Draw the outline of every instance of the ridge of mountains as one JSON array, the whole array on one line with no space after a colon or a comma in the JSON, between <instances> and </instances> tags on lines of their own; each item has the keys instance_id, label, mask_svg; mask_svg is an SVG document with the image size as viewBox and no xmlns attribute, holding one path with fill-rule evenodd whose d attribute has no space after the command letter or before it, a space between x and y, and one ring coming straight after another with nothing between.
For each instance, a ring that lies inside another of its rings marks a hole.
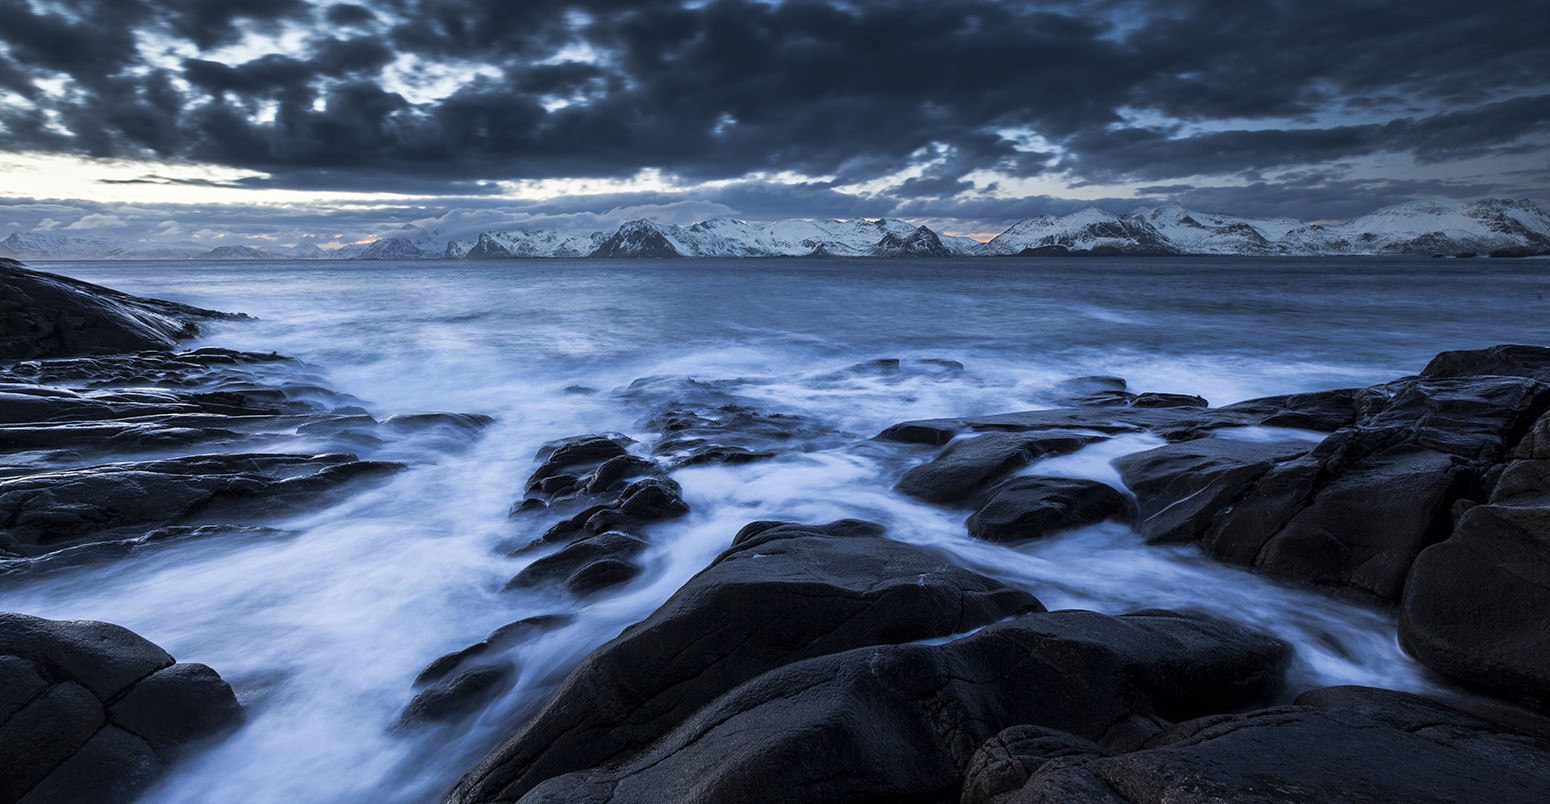
<instances>
[{"instance_id":1,"label":"ridge of mountains","mask_svg":"<svg viewBox=\"0 0 1550 804\"><path fill-rule=\"evenodd\" d=\"M67 236L51 232L16 233L0 241L0 256L24 260L145 260L344 259L367 260L577 258L674 258L808 256L859 257L1057 256L1076 255L1404 256L1526 256L1550 253L1550 215L1529 201L1489 199L1478 201L1418 201L1387 207L1344 224L1310 224L1290 218L1252 218L1192 211L1174 203L1122 216L1093 207L1065 216L1046 216L1020 221L987 242L939 233L898 219L784 220L762 225L722 217L682 227L643 219L627 222L611 233L574 234L551 229L482 232L474 241L452 239L443 230L407 225L390 236L329 251L310 244L288 247L230 245L213 248L193 242L164 243L123 241L93 236Z\"/></svg>"}]
</instances>

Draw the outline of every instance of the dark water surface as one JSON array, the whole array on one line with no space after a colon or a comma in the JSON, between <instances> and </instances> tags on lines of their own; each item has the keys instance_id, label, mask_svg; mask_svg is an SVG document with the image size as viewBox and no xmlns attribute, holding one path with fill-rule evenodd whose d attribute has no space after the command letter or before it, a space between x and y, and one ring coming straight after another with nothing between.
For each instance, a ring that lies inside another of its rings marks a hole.
<instances>
[{"instance_id":1,"label":"dark water surface","mask_svg":"<svg viewBox=\"0 0 1550 804\"><path fill-rule=\"evenodd\" d=\"M1103 524L1016 549L969 541L962 513L920 504L890 491L900 471L929 451L868 441L878 430L903 419L1047 407L1052 384L1079 375L1120 374L1137 390L1203 394L1216 405L1269 394L1371 384L1418 371L1436 351L1509 342L1550 343L1550 262L1184 258L1095 260L820 260L144 263L54 263L35 266L136 293L255 315L258 321L218 325L199 344L278 352L302 358L379 415L429 410L487 413L498 420L472 448L404 447L412 470L335 508L283 523L302 532L297 538L250 544L188 543L110 566L0 590L0 608L50 617L102 619L130 627L184 660L208 663L230 680L248 708L249 721L236 735L179 767L151 801L421 801L435 798L507 732L583 654L649 612L725 547L739 527L750 520L867 518L887 524L893 537L946 549L968 565L1031 590L1049 605L1115 612L1158 606L1216 612L1273 631L1298 646L1295 684L1356 683L1425 690L1429 680L1396 648L1391 615L1204 560L1187 548L1148 548L1124 525ZM642 376L659 378L648 387L692 404L708 385L762 410L803 416L834 433L816 449L749 466L696 468L676 472L695 513L652 529L647 573L617 593L581 602L536 592L498 591L535 556L505 557L499 548L533 538L544 523L506 518L542 442L602 430L645 437L650 395L614 393ZM402 735L391 730L424 664L517 618L558 611L576 612L574 624L516 647L518 685L470 726ZM1117 481L1110 459L1161 443L1150 436L1124 436L1039 465L1039 472ZM905 358L900 372L850 371L845 367L874 358ZM958 373L917 358L959 360Z\"/></svg>"}]
</instances>

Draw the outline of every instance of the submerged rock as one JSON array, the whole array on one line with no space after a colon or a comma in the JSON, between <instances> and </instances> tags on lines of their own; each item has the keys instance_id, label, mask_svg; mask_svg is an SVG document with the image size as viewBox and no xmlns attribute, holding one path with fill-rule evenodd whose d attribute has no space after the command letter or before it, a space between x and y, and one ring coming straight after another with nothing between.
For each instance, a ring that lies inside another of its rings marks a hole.
<instances>
[{"instance_id":1,"label":"submerged rock","mask_svg":"<svg viewBox=\"0 0 1550 804\"><path fill-rule=\"evenodd\" d=\"M546 706L460 783L452 801L514 800L548 778L628 758L737 685L776 668L806 659L860 647L945 637L1042 607L1034 597L953 565L932 552L881 537L878 526L846 520L825 526L755 523L739 534L733 546L650 616L592 653L574 670Z\"/></svg>"},{"instance_id":2,"label":"submerged rock","mask_svg":"<svg viewBox=\"0 0 1550 804\"><path fill-rule=\"evenodd\" d=\"M22 802L129 801L159 776L169 763L194 744L237 726L243 714L230 687L212 670L204 665L179 663L157 646L121 627L98 622L54 621L13 613L0 613L0 747L0 800Z\"/></svg>"},{"instance_id":3,"label":"submerged rock","mask_svg":"<svg viewBox=\"0 0 1550 804\"><path fill-rule=\"evenodd\" d=\"M1018 727L1000 734L979 748L962 795L963 804L1027 804L1077 801L1116 804L1143 801L1207 804L1218 802L1340 801L1379 804L1402 801L1441 804L1465 801L1496 802L1537 800L1550 786L1550 743L1480 720L1419 696L1360 687L1335 687L1303 693L1293 705L1236 715L1222 715L1181 723L1152 738L1142 750L1117 752L1072 734L1045 728Z\"/></svg>"},{"instance_id":4,"label":"submerged rock","mask_svg":"<svg viewBox=\"0 0 1550 804\"><path fill-rule=\"evenodd\" d=\"M142 298L66 277L22 268L18 262L0 257L0 360L23 360L41 357L111 354L143 350L171 348L178 340L198 335L200 321L239 317L166 301Z\"/></svg>"}]
</instances>

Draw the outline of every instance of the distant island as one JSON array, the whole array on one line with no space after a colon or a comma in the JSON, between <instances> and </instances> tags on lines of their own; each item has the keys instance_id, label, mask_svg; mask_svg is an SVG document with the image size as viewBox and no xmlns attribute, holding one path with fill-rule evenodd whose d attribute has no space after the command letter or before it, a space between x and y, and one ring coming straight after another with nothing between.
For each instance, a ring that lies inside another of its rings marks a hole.
<instances>
[{"instance_id":1,"label":"distant island","mask_svg":"<svg viewBox=\"0 0 1550 804\"><path fill-rule=\"evenodd\" d=\"M238 260L289 259L407 260L438 259L857 257L1006 257L1142 255L1524 257L1550 255L1550 215L1530 201L1488 199L1475 202L1419 201L1388 207L1343 224L1312 224L1289 218L1255 218L1192 211L1174 203L1121 216L1092 206L1070 215L1039 217L1018 222L987 242L939 233L928 227L890 218L816 221L796 218L761 225L722 217L683 227L644 219L628 222L613 232L569 233L553 229L481 232L474 240L454 238L443 230L407 225L390 236L329 251L310 244L286 247L128 241L40 232L16 233L0 241L0 256L26 260Z\"/></svg>"}]
</instances>

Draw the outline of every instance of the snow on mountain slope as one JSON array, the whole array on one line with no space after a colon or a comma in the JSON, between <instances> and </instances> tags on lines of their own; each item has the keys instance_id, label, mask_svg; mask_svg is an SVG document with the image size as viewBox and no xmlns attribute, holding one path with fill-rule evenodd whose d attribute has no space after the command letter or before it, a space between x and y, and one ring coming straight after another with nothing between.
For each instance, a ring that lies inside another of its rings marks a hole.
<instances>
[{"instance_id":1,"label":"snow on mountain slope","mask_svg":"<svg viewBox=\"0 0 1550 804\"><path fill-rule=\"evenodd\" d=\"M449 240L445 232L439 229L425 230L412 224L406 224L392 236L379 239L358 249L347 246L335 252L335 257L353 259L388 260L434 259L442 257L446 252Z\"/></svg>"},{"instance_id":2,"label":"snow on mountain slope","mask_svg":"<svg viewBox=\"0 0 1550 804\"><path fill-rule=\"evenodd\" d=\"M471 259L550 258L556 257L567 258L588 257L595 251L603 238L603 234L581 235L564 233L554 229L483 232L471 247L466 250L465 257Z\"/></svg>"},{"instance_id":3,"label":"snow on mountain slope","mask_svg":"<svg viewBox=\"0 0 1550 804\"><path fill-rule=\"evenodd\" d=\"M0 256L24 260L87 260L110 259L111 254L127 245L118 241L96 236L68 236L48 232L26 233L17 232L0 241Z\"/></svg>"},{"instance_id":4,"label":"snow on mountain slope","mask_svg":"<svg viewBox=\"0 0 1550 804\"><path fill-rule=\"evenodd\" d=\"M1283 242L1289 251L1296 254L1413 255L1480 253L1509 248L1550 249L1550 216L1531 202L1488 199L1474 202L1438 201L1416 201L1385 208L1342 225L1305 227L1288 234Z\"/></svg>"},{"instance_id":5,"label":"snow on mountain slope","mask_svg":"<svg viewBox=\"0 0 1550 804\"><path fill-rule=\"evenodd\" d=\"M1078 212L1060 217L1045 216L1016 223L985 245L984 253L991 255L1014 255L1030 251L1049 254L1093 251L1135 254L1176 254L1180 250L1143 219L1116 215L1091 206Z\"/></svg>"},{"instance_id":6,"label":"snow on mountain slope","mask_svg":"<svg viewBox=\"0 0 1550 804\"><path fill-rule=\"evenodd\" d=\"M1142 218L1181 252L1192 254L1273 254L1281 251L1274 243L1285 237L1288 232L1304 227L1304 222L1288 219L1255 219L1226 215L1191 211L1177 204L1170 204L1139 213L1138 217Z\"/></svg>"}]
</instances>

